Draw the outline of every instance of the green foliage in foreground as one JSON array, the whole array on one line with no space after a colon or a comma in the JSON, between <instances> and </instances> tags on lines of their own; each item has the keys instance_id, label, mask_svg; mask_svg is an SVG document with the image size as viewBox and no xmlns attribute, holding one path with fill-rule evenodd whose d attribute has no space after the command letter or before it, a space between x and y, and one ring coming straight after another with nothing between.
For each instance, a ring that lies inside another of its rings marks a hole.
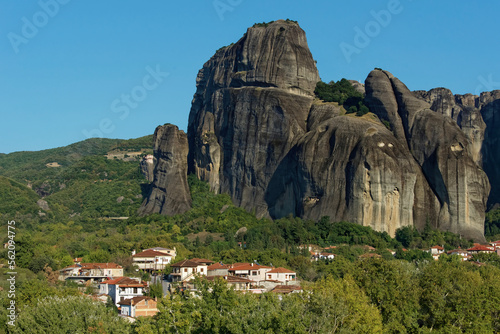
<instances>
[{"instance_id":1,"label":"green foliage in foreground","mask_svg":"<svg viewBox=\"0 0 500 334\"><path fill-rule=\"evenodd\" d=\"M117 316L103 304L87 297L81 296L53 297L44 298L34 305L22 309L16 321L16 327L9 327L9 332L14 334L21 333L39 334L54 333L130 333L130 324L124 319Z\"/></svg>"},{"instance_id":2,"label":"green foliage in foreground","mask_svg":"<svg viewBox=\"0 0 500 334\"><path fill-rule=\"evenodd\" d=\"M197 283L197 296L185 296L176 293L163 299L159 306L160 312L153 321L145 321L136 325L135 330L139 332L149 330L153 333L368 333L382 333L382 323L379 311L372 305L367 297L350 276L340 280L329 278L317 282L307 290L311 293L293 294L282 298L274 294L257 295L240 293L229 288L222 279L209 282L202 280Z\"/></svg>"},{"instance_id":3,"label":"green foliage in foreground","mask_svg":"<svg viewBox=\"0 0 500 334\"><path fill-rule=\"evenodd\" d=\"M496 235L500 240L500 208L497 208L486 213L485 230L485 236L495 237ZM497 240L499 239L494 239Z\"/></svg>"},{"instance_id":4,"label":"green foliage in foreground","mask_svg":"<svg viewBox=\"0 0 500 334\"><path fill-rule=\"evenodd\" d=\"M328 84L322 81L318 82L315 91L316 96L320 99L326 102L336 102L340 105L343 105L347 112L348 113L356 113L357 116L362 116L369 112L369 108L363 104L364 96L360 92L356 91L350 82L344 78L337 82L332 81Z\"/></svg>"},{"instance_id":5,"label":"green foliage in foreground","mask_svg":"<svg viewBox=\"0 0 500 334\"><path fill-rule=\"evenodd\" d=\"M160 313L152 319L142 319L135 324L133 330L138 333L443 333L497 333L500 329L500 308L498 304L500 293L499 269L492 266L480 267L451 258L431 262L411 263L404 261L388 261L381 259L358 260L351 267L343 267L341 278L327 277L305 286L303 293L280 296L270 293L261 295L245 294L232 290L222 279L211 282L201 280L196 283L197 290L196 295L175 293L161 300L159 307Z\"/></svg>"}]
</instances>

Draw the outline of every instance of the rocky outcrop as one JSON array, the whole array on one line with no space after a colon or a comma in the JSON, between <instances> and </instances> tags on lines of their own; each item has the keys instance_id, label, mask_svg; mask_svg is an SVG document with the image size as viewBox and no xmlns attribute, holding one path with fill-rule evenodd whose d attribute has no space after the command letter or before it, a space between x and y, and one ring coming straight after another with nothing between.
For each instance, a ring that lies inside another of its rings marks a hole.
<instances>
[{"instance_id":1,"label":"rocky outcrop","mask_svg":"<svg viewBox=\"0 0 500 334\"><path fill-rule=\"evenodd\" d=\"M443 111L451 109L442 107L442 114L430 110L431 105L416 97L396 78L386 71L372 71L366 81L367 103L377 105L373 110L379 117L388 119L398 139L404 138L413 157L421 167L427 181L439 201L440 207L437 226L444 230L448 230L478 239L482 238L484 227L484 214L490 186L486 175L475 162L469 139L460 129L449 113ZM386 91L382 93L378 87L385 87Z\"/></svg>"},{"instance_id":2,"label":"rocky outcrop","mask_svg":"<svg viewBox=\"0 0 500 334\"><path fill-rule=\"evenodd\" d=\"M141 173L148 181L149 182L153 182L154 178L154 167L156 163L155 160L154 155L148 154L142 158L140 163Z\"/></svg>"},{"instance_id":3,"label":"rocky outcrop","mask_svg":"<svg viewBox=\"0 0 500 334\"><path fill-rule=\"evenodd\" d=\"M427 92L423 91L414 92L416 96L430 103L430 109L447 116L453 119L461 129L469 140L471 152L475 163L482 166L482 147L484 140L486 125L483 120L478 103L478 96L470 94L462 95L453 95L449 89L443 88L435 88Z\"/></svg>"},{"instance_id":4,"label":"rocky outcrop","mask_svg":"<svg viewBox=\"0 0 500 334\"><path fill-rule=\"evenodd\" d=\"M257 26L250 28L242 39L233 45L218 51L204 66L197 77L197 91L194 97L188 125L188 132L190 152L190 168L200 179L209 181L212 191L230 193L235 204L255 213L259 216L269 216L268 207L264 197L269 182L279 163L292 147L296 139L306 132L306 122L313 99L313 93L319 77L313 58L308 48L304 31L294 22L277 21L266 27Z\"/></svg>"},{"instance_id":5,"label":"rocky outcrop","mask_svg":"<svg viewBox=\"0 0 500 334\"><path fill-rule=\"evenodd\" d=\"M489 92L484 92L479 96L470 94L460 95L453 95L451 91L445 88L436 88L429 91L418 91L414 92L416 96L430 103L432 110L446 115L452 118L458 125L469 140L471 153L475 163L482 167L486 173L492 186L490 195L488 201L488 209L500 204L500 172L498 168L500 161L500 142L499 138L500 114L500 90Z\"/></svg>"},{"instance_id":6,"label":"rocky outcrop","mask_svg":"<svg viewBox=\"0 0 500 334\"><path fill-rule=\"evenodd\" d=\"M139 215L145 215L155 213L167 215L172 215L184 213L191 208L191 198L187 181L187 166L188 144L186 134L178 129L178 127L170 124L157 127L154 136L154 157L156 160L156 164L154 168L154 179L152 184L150 193L144 201L139 209Z\"/></svg>"},{"instance_id":7,"label":"rocky outcrop","mask_svg":"<svg viewBox=\"0 0 500 334\"><path fill-rule=\"evenodd\" d=\"M488 207L490 208L500 205L500 199L500 130L500 90L482 93L479 98L479 103L481 110L481 114L486 126L484 138L484 142L482 147L483 167L488 176L492 186L492 190L488 202Z\"/></svg>"}]
</instances>

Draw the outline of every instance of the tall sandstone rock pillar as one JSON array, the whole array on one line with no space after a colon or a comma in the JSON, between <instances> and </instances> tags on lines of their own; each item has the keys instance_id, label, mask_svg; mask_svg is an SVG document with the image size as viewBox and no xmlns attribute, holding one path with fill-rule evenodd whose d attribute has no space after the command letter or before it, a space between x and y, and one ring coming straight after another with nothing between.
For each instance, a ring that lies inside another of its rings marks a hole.
<instances>
[{"instance_id":1,"label":"tall sandstone rock pillar","mask_svg":"<svg viewBox=\"0 0 500 334\"><path fill-rule=\"evenodd\" d=\"M176 126L169 124L157 127L154 136L154 156L156 160L156 164L154 168L154 179L152 184L150 193L144 201L138 211L139 215L145 215L155 213L159 213L165 215L172 215L184 213L191 208L191 198L187 181L187 173L188 167L187 163L188 147L187 135Z\"/></svg>"},{"instance_id":2,"label":"tall sandstone rock pillar","mask_svg":"<svg viewBox=\"0 0 500 334\"><path fill-rule=\"evenodd\" d=\"M269 215L268 204L264 198L271 178L280 162L294 144L297 138L306 132L306 122L313 99L315 86L319 79L317 68L308 47L304 31L294 22L281 20L267 25L257 25L248 29L247 33L235 44L220 50L203 66L198 75L196 92L189 117L188 130L190 171L209 183L212 191L230 194L235 204L255 213L260 217Z\"/></svg>"}]
</instances>

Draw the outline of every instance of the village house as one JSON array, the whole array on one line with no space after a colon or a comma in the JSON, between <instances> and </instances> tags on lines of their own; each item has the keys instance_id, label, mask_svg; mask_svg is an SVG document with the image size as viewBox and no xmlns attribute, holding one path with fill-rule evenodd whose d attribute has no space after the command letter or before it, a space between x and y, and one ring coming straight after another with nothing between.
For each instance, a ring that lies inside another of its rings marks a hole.
<instances>
[{"instance_id":1,"label":"village house","mask_svg":"<svg viewBox=\"0 0 500 334\"><path fill-rule=\"evenodd\" d=\"M206 262L197 262L192 260L201 260L199 259L194 259L190 260L185 260L175 263L171 265L172 271L169 276L169 281L174 282L184 282L188 281L192 279L196 276L206 276L208 271L208 266ZM213 263L213 261L207 260L206 261Z\"/></svg>"},{"instance_id":2,"label":"village house","mask_svg":"<svg viewBox=\"0 0 500 334\"><path fill-rule=\"evenodd\" d=\"M120 307L120 314L123 316L133 317L133 318L141 316L151 317L158 313L157 304L157 300L149 297L143 296L140 296L122 300L118 303Z\"/></svg>"},{"instance_id":3,"label":"village house","mask_svg":"<svg viewBox=\"0 0 500 334\"><path fill-rule=\"evenodd\" d=\"M266 280L266 273L272 269L272 267L264 266L254 263L237 263L232 266L228 271L230 275L245 278L250 279L257 282Z\"/></svg>"},{"instance_id":4,"label":"village house","mask_svg":"<svg viewBox=\"0 0 500 334\"><path fill-rule=\"evenodd\" d=\"M100 282L106 279L123 276L123 267L115 263L78 263L59 270L60 275L58 280L72 280L85 282L87 281L96 282Z\"/></svg>"},{"instance_id":5,"label":"village house","mask_svg":"<svg viewBox=\"0 0 500 334\"><path fill-rule=\"evenodd\" d=\"M464 249L457 249L446 252L449 255L456 255L460 257L462 261L467 261L471 259L472 257L468 251Z\"/></svg>"},{"instance_id":6,"label":"village house","mask_svg":"<svg viewBox=\"0 0 500 334\"><path fill-rule=\"evenodd\" d=\"M440 246L436 245L437 246L432 246L429 251L431 254L434 260L438 260L440 255L444 253L444 248Z\"/></svg>"},{"instance_id":7,"label":"village house","mask_svg":"<svg viewBox=\"0 0 500 334\"><path fill-rule=\"evenodd\" d=\"M474 245L474 246L466 250L471 254L486 253L495 253L495 247L493 246L489 246L477 244Z\"/></svg>"},{"instance_id":8,"label":"village house","mask_svg":"<svg viewBox=\"0 0 500 334\"><path fill-rule=\"evenodd\" d=\"M210 276L225 276L229 275L229 270L232 266L228 264L224 264L221 262L218 263L215 263L207 267L207 275Z\"/></svg>"},{"instance_id":9,"label":"village house","mask_svg":"<svg viewBox=\"0 0 500 334\"><path fill-rule=\"evenodd\" d=\"M138 269L151 272L154 271L160 271L164 269L167 265L171 263L172 259L172 255L167 253L151 249L148 249L143 251L132 256L133 261L133 265L138 267Z\"/></svg>"},{"instance_id":10,"label":"village house","mask_svg":"<svg viewBox=\"0 0 500 334\"><path fill-rule=\"evenodd\" d=\"M493 247L494 247L495 250L500 250L500 240L496 241L493 241L488 244L491 245Z\"/></svg>"},{"instance_id":11,"label":"village house","mask_svg":"<svg viewBox=\"0 0 500 334\"><path fill-rule=\"evenodd\" d=\"M252 287L256 285L256 282L252 280L246 278L234 276L230 276L226 275L227 276L207 276L206 278L207 280L212 281L218 278L221 279L225 280L228 285L236 290L241 291L247 291L251 289Z\"/></svg>"},{"instance_id":12,"label":"village house","mask_svg":"<svg viewBox=\"0 0 500 334\"><path fill-rule=\"evenodd\" d=\"M147 283L143 282L139 279L124 277L114 279L105 281L100 283L100 294L105 294L110 296L114 303L118 306L119 302L124 301L122 300L143 296L143 289L147 287Z\"/></svg>"},{"instance_id":13,"label":"village house","mask_svg":"<svg viewBox=\"0 0 500 334\"><path fill-rule=\"evenodd\" d=\"M266 272L266 280L269 281L282 282L280 283L286 284L291 281L296 281L296 272L280 267L278 267Z\"/></svg>"}]
</instances>

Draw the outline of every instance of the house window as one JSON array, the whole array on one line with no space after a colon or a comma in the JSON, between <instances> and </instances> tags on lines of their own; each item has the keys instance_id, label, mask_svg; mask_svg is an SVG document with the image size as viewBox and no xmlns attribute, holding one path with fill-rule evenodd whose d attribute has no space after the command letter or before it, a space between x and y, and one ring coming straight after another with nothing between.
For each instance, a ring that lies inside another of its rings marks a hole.
<instances>
[{"instance_id":1,"label":"house window","mask_svg":"<svg viewBox=\"0 0 500 334\"><path fill-rule=\"evenodd\" d=\"M204 268L200 268L200 272L204 272Z\"/></svg>"},{"instance_id":2,"label":"house window","mask_svg":"<svg viewBox=\"0 0 500 334\"><path fill-rule=\"evenodd\" d=\"M137 287L134 287L133 289L133 293L136 294L138 293L138 291Z\"/></svg>"},{"instance_id":3,"label":"house window","mask_svg":"<svg viewBox=\"0 0 500 334\"><path fill-rule=\"evenodd\" d=\"M268 279L271 279L271 275L268 275Z\"/></svg>"},{"instance_id":4,"label":"house window","mask_svg":"<svg viewBox=\"0 0 500 334\"><path fill-rule=\"evenodd\" d=\"M184 268L184 271L186 274L188 270L186 269L188 268Z\"/></svg>"},{"instance_id":5,"label":"house window","mask_svg":"<svg viewBox=\"0 0 500 334\"><path fill-rule=\"evenodd\" d=\"M252 271L252 275L255 276L257 275L257 271Z\"/></svg>"}]
</instances>

